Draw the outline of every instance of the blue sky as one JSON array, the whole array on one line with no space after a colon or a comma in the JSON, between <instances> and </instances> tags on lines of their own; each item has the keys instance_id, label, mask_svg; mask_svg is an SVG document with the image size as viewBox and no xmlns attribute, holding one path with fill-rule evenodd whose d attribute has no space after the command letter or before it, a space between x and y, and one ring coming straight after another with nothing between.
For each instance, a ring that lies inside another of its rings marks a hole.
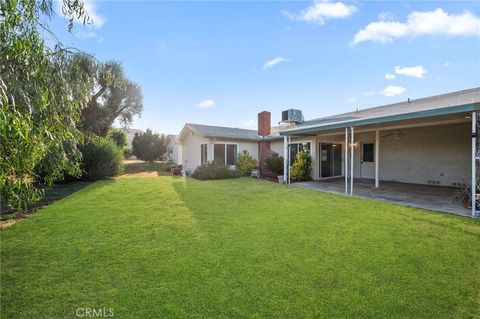
<instances>
[{"instance_id":1,"label":"blue sky","mask_svg":"<svg viewBox=\"0 0 480 319\"><path fill-rule=\"evenodd\" d=\"M65 21L60 17L54 18L50 23L58 38L65 44L93 54L100 60L117 60L122 62L128 77L141 85L144 96L144 111L131 127L143 129L150 128L157 132L178 133L186 122L256 129L256 113L265 110L272 112L272 122L279 122L281 111L290 108L300 108L307 119L406 100L479 86L480 78L480 4L476 2L434 2L372 1L364 2L250 1L174 2L152 1L87 1L86 7L93 19L93 24L87 27L76 24L71 33L67 33Z\"/></svg>"}]
</instances>

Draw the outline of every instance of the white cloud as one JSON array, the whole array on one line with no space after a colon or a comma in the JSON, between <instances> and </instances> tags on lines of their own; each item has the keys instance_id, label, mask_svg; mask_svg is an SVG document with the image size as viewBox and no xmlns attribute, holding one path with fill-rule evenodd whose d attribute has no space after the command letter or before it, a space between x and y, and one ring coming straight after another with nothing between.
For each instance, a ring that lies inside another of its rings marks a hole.
<instances>
[{"instance_id":1,"label":"white cloud","mask_svg":"<svg viewBox=\"0 0 480 319\"><path fill-rule=\"evenodd\" d=\"M401 75L402 75L419 78L423 78L424 76L427 72L423 66L421 65L417 65L419 66L409 67L404 67L396 66L395 69L395 73Z\"/></svg>"},{"instance_id":2,"label":"white cloud","mask_svg":"<svg viewBox=\"0 0 480 319\"><path fill-rule=\"evenodd\" d=\"M351 43L352 46L365 41L370 41L384 43L392 42L396 39L406 37L431 36L435 35L452 36L480 36L480 18L468 11L458 14L451 14L438 7L435 11L413 12L407 16L407 21L403 23L395 21L377 21L371 23L356 33Z\"/></svg>"},{"instance_id":3,"label":"white cloud","mask_svg":"<svg viewBox=\"0 0 480 319\"><path fill-rule=\"evenodd\" d=\"M393 20L394 18L394 16L392 12L382 12L378 15L378 19L383 21L388 20Z\"/></svg>"},{"instance_id":4,"label":"white cloud","mask_svg":"<svg viewBox=\"0 0 480 319\"><path fill-rule=\"evenodd\" d=\"M384 79L390 80L394 80L396 77L396 75L388 73L385 73L384 77L386 78Z\"/></svg>"},{"instance_id":5,"label":"white cloud","mask_svg":"<svg viewBox=\"0 0 480 319\"><path fill-rule=\"evenodd\" d=\"M257 125L257 122L253 119L249 119L243 123L244 126L249 127L253 127Z\"/></svg>"},{"instance_id":6,"label":"white cloud","mask_svg":"<svg viewBox=\"0 0 480 319\"><path fill-rule=\"evenodd\" d=\"M203 109L207 109L211 108L215 106L215 101L211 99L207 99L207 100L202 101L197 104L196 105L197 108Z\"/></svg>"},{"instance_id":7,"label":"white cloud","mask_svg":"<svg viewBox=\"0 0 480 319\"><path fill-rule=\"evenodd\" d=\"M447 61L448 62L443 63L443 67L449 67L453 64L452 63Z\"/></svg>"},{"instance_id":8,"label":"white cloud","mask_svg":"<svg viewBox=\"0 0 480 319\"><path fill-rule=\"evenodd\" d=\"M263 69L268 69L279 63L285 62L289 60L288 59L284 57L276 57L268 61L264 64Z\"/></svg>"},{"instance_id":9,"label":"white cloud","mask_svg":"<svg viewBox=\"0 0 480 319\"><path fill-rule=\"evenodd\" d=\"M354 103L358 100L354 97L350 97L345 100L349 103Z\"/></svg>"},{"instance_id":10,"label":"white cloud","mask_svg":"<svg viewBox=\"0 0 480 319\"><path fill-rule=\"evenodd\" d=\"M77 38L84 39L96 39L99 43L103 42L104 38L100 35L95 32L91 31L79 31L74 33Z\"/></svg>"},{"instance_id":11,"label":"white cloud","mask_svg":"<svg viewBox=\"0 0 480 319\"><path fill-rule=\"evenodd\" d=\"M389 97L400 95L407 91L406 90L404 87L398 86L394 86L390 85L383 90L378 93L384 96Z\"/></svg>"},{"instance_id":12,"label":"white cloud","mask_svg":"<svg viewBox=\"0 0 480 319\"><path fill-rule=\"evenodd\" d=\"M366 91L368 92L364 92L363 95L366 96L373 96L377 93L374 91Z\"/></svg>"},{"instance_id":13,"label":"white cloud","mask_svg":"<svg viewBox=\"0 0 480 319\"><path fill-rule=\"evenodd\" d=\"M90 0L83 0L83 3L84 9L90 19L90 24L87 24L90 26L97 29L101 28L105 22L105 18L97 12L97 9L94 1ZM63 1L56 1L57 3L57 9L59 13L65 17L62 10L63 6ZM78 25L83 25L83 20L81 19L74 19L75 23L80 24Z\"/></svg>"},{"instance_id":14,"label":"white cloud","mask_svg":"<svg viewBox=\"0 0 480 319\"><path fill-rule=\"evenodd\" d=\"M346 18L350 16L358 10L354 5L348 5L342 2L318 1L314 1L314 3L309 7L303 10L297 14L290 13L289 11L283 11L284 15L293 20L299 20L322 25L325 24L326 20L333 19L342 19Z\"/></svg>"}]
</instances>

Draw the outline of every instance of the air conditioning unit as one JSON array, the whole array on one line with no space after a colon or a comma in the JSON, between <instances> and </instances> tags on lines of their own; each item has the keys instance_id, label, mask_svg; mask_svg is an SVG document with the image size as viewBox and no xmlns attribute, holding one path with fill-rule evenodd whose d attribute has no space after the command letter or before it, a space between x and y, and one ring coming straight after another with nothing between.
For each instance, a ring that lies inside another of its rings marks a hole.
<instances>
[{"instance_id":1,"label":"air conditioning unit","mask_svg":"<svg viewBox=\"0 0 480 319\"><path fill-rule=\"evenodd\" d=\"M304 118L301 110L291 109L287 109L289 110L282 111L282 123L290 123L299 124L304 122Z\"/></svg>"}]
</instances>

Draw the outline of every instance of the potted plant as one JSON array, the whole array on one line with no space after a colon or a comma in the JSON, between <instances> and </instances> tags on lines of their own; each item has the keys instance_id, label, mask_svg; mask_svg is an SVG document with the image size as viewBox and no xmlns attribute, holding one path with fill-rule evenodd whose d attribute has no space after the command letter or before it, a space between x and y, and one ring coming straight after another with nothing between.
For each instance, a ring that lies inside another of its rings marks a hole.
<instances>
[{"instance_id":1,"label":"potted plant","mask_svg":"<svg viewBox=\"0 0 480 319\"><path fill-rule=\"evenodd\" d=\"M170 169L170 173L175 176L178 176L182 174L182 166L180 165L176 166L172 166Z\"/></svg>"},{"instance_id":2,"label":"potted plant","mask_svg":"<svg viewBox=\"0 0 480 319\"><path fill-rule=\"evenodd\" d=\"M282 156L277 155L265 160L265 162L269 171L276 175L279 183L283 184L285 183L284 176L284 160Z\"/></svg>"}]
</instances>

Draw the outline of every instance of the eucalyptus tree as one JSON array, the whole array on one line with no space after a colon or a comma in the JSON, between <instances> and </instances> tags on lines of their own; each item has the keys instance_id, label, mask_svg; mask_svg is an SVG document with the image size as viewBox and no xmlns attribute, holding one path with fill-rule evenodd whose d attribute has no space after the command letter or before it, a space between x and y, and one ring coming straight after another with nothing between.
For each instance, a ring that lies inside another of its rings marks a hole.
<instances>
[{"instance_id":1,"label":"eucalyptus tree","mask_svg":"<svg viewBox=\"0 0 480 319\"><path fill-rule=\"evenodd\" d=\"M77 145L82 136L75 126L80 118L80 109L88 103L90 78L86 76L89 66L88 59L81 55L73 54L58 42L53 46L47 46L43 36L45 32L54 35L42 19L51 17L54 13L51 0L1 0L0 5L0 165L0 183L2 204L21 210L28 202L38 200L42 194L35 185L41 171L43 181L51 183L65 173L76 175L80 173L79 165L80 157ZM72 28L75 18L87 23L89 19L80 0L63 0L63 14L68 18L68 30Z\"/></svg>"}]
</instances>

